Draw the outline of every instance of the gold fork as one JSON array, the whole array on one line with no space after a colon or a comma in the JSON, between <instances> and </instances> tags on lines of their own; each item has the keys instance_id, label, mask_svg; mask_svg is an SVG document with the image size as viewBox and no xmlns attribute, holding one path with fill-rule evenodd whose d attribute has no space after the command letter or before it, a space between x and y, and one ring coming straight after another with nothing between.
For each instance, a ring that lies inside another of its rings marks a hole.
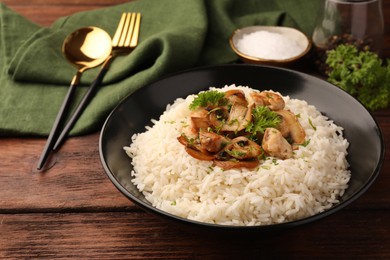
<instances>
[{"instance_id":1,"label":"gold fork","mask_svg":"<svg viewBox=\"0 0 390 260\"><path fill-rule=\"evenodd\" d=\"M112 56L116 55L130 52L137 46L138 42L138 38L140 26L141 13L123 13L117 29L112 41Z\"/></svg>"},{"instance_id":2,"label":"gold fork","mask_svg":"<svg viewBox=\"0 0 390 260\"><path fill-rule=\"evenodd\" d=\"M52 150L57 150L62 143L73 126L93 96L96 88L100 85L114 57L131 53L134 48L138 45L138 40L140 29L141 13L123 13L112 40L112 51L108 58L105 61L96 79L91 85L85 94L83 98L61 133L56 142Z\"/></svg>"}]
</instances>

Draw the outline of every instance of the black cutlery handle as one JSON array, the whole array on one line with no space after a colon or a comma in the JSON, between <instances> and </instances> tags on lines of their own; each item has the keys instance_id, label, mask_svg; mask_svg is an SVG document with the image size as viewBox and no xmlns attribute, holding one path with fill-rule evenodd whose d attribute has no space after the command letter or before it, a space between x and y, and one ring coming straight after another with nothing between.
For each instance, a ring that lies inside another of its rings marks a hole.
<instances>
[{"instance_id":1,"label":"black cutlery handle","mask_svg":"<svg viewBox=\"0 0 390 260\"><path fill-rule=\"evenodd\" d=\"M94 95L96 91L96 89L100 86L105 75L108 69L108 66L104 66L99 72L98 76L90 86L70 119L63 129L55 144L53 148L53 150L57 150L63 142L67 135L70 131L90 101Z\"/></svg>"},{"instance_id":2,"label":"black cutlery handle","mask_svg":"<svg viewBox=\"0 0 390 260\"><path fill-rule=\"evenodd\" d=\"M45 163L51 151L57 136L58 136L61 125L62 125L65 118L66 112L69 108L70 103L75 91L78 81L79 80L75 78L80 76L76 75L71 84L63 102L58 113L51 130L40 158L37 167L38 170L41 170Z\"/></svg>"}]
</instances>

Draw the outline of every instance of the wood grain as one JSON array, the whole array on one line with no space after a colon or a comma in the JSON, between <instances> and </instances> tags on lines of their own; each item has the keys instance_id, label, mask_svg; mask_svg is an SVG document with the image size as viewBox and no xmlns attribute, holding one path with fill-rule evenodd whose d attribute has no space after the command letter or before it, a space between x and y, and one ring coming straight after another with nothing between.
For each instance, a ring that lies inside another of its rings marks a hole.
<instances>
[{"instance_id":1,"label":"wood grain","mask_svg":"<svg viewBox=\"0 0 390 260\"><path fill-rule=\"evenodd\" d=\"M69 139L62 148L52 159L53 167L42 173L35 170L37 161L46 141L44 138L0 138L0 259L206 259L255 259L263 257L268 258L311 259L317 257L347 259L354 257L361 259L390 259L390 187L390 108L372 113L382 131L387 149L382 170L378 178L365 194L340 212L305 226L281 232L262 234L222 234L190 229L176 223L168 222L145 212L126 199L107 178L100 163L98 147L99 133ZM38 24L48 26L59 17L81 11L90 10L127 2L127 0L3 0L2 2ZM390 26L386 27L384 56L390 58ZM390 0L383 0L386 25L390 24Z\"/></svg>"},{"instance_id":2,"label":"wood grain","mask_svg":"<svg viewBox=\"0 0 390 260\"><path fill-rule=\"evenodd\" d=\"M30 0L2 0L2 2L12 9L16 11L32 21L40 25L45 26L50 26L54 21L60 17L70 15L74 13L84 11L97 9L102 8L109 6L130 2L129 0L93 0L95 1L87 0Z\"/></svg>"},{"instance_id":3,"label":"wood grain","mask_svg":"<svg viewBox=\"0 0 390 260\"><path fill-rule=\"evenodd\" d=\"M1 140L1 149L0 160L7 171L2 171L0 181L0 187L9 187L1 192L2 199L0 212L21 211L34 212L43 210L52 211L69 208L88 209L100 208L127 207L133 205L123 197L112 184L106 176L100 162L98 148L98 133L92 135L70 139L58 153L53 156L54 167L43 172L37 172L36 167L39 156L45 144L45 139L19 139L9 138Z\"/></svg>"},{"instance_id":4,"label":"wood grain","mask_svg":"<svg viewBox=\"0 0 390 260\"><path fill-rule=\"evenodd\" d=\"M68 213L0 215L2 234L8 234L0 237L1 248L7 250L0 253L1 259L30 257L39 258L106 259L213 259L253 259L257 257L272 256L277 259L281 257L296 258L310 258L314 256L320 256L325 259L337 256L337 259L347 259L351 256L358 256L362 259L390 256L390 247L380 242L373 234L377 234L384 238L389 238L388 228L389 210L378 211L360 211L348 210L326 218L317 223L280 232L259 234L227 234L209 233L205 231L197 231L161 221L155 217L138 212L130 212L86 213L82 214ZM355 217L362 214L365 218Z\"/></svg>"},{"instance_id":5,"label":"wood grain","mask_svg":"<svg viewBox=\"0 0 390 260\"><path fill-rule=\"evenodd\" d=\"M390 57L389 52L390 54L390 36L389 38L390 32L390 0L382 0L383 12L385 28L385 36L384 41L385 55L386 57Z\"/></svg>"}]
</instances>

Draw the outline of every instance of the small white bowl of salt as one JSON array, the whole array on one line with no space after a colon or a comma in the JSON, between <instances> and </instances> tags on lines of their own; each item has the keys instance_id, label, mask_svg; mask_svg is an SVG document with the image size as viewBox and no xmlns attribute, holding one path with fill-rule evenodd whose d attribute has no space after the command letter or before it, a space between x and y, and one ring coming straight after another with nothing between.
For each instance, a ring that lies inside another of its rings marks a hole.
<instances>
[{"instance_id":1,"label":"small white bowl of salt","mask_svg":"<svg viewBox=\"0 0 390 260\"><path fill-rule=\"evenodd\" d=\"M251 26L235 30L229 41L231 47L238 56L246 63L282 66L287 66L297 61L306 55L309 51L311 47L311 42L305 34L298 30L290 27L272 26Z\"/></svg>"}]
</instances>

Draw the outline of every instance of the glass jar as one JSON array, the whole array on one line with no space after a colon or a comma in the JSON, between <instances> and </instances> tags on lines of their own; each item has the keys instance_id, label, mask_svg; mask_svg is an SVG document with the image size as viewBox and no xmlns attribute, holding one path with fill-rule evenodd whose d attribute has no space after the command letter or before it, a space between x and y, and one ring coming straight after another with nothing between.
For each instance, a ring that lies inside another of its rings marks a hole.
<instances>
[{"instance_id":1,"label":"glass jar","mask_svg":"<svg viewBox=\"0 0 390 260\"><path fill-rule=\"evenodd\" d=\"M384 23L381 0L325 0L324 5L316 26L313 32L312 39L314 50L315 64L321 73L327 74L326 58L327 58L326 52L335 48L341 44L353 44L360 50L367 50L375 52L380 55L383 43L384 31Z\"/></svg>"}]
</instances>

